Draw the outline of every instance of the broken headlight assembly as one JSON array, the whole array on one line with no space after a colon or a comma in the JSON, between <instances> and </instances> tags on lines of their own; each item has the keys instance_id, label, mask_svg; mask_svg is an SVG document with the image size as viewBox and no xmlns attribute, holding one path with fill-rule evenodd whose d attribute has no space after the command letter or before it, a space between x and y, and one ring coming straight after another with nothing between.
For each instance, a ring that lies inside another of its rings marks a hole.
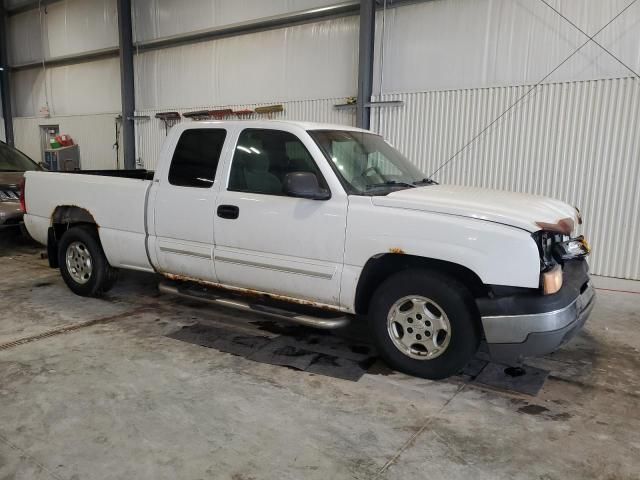
<instances>
[{"instance_id":1,"label":"broken headlight assembly","mask_svg":"<svg viewBox=\"0 0 640 480\"><path fill-rule=\"evenodd\" d=\"M590 252L590 247L583 236L572 238L562 233L540 230L533 235L539 250L540 255L541 271L540 282L543 293L547 295L555 293L561 289L563 282L563 270L562 265L567 261L581 259L587 256Z\"/></svg>"},{"instance_id":2,"label":"broken headlight assembly","mask_svg":"<svg viewBox=\"0 0 640 480\"><path fill-rule=\"evenodd\" d=\"M560 263L570 260L582 258L586 257L591 251L589 244L583 236L581 236L562 242L551 245L551 253L554 259Z\"/></svg>"}]
</instances>

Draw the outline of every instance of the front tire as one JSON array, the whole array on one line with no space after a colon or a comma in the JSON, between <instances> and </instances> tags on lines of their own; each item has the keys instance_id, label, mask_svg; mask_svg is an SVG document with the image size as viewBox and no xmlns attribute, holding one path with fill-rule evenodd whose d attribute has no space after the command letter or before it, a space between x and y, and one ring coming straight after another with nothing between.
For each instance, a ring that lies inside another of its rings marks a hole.
<instances>
[{"instance_id":1,"label":"front tire","mask_svg":"<svg viewBox=\"0 0 640 480\"><path fill-rule=\"evenodd\" d=\"M369 316L374 340L382 358L394 369L411 375L435 380L445 378L457 373L475 356L480 340L479 320L473 299L468 289L454 278L437 272L424 270L408 270L393 275L381 284L374 294L370 303Z\"/></svg>"},{"instance_id":2,"label":"front tire","mask_svg":"<svg viewBox=\"0 0 640 480\"><path fill-rule=\"evenodd\" d=\"M95 228L83 225L70 228L63 234L59 244L58 255L59 266L63 279L69 288L78 296L99 297L112 288L117 278L117 270L110 266L102 248Z\"/></svg>"}]
</instances>

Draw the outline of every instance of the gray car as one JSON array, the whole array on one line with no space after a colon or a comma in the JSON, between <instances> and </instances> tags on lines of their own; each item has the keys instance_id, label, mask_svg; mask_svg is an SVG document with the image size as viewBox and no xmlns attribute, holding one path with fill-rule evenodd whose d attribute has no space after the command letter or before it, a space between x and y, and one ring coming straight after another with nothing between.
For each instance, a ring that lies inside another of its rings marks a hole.
<instances>
[{"instance_id":1,"label":"gray car","mask_svg":"<svg viewBox=\"0 0 640 480\"><path fill-rule=\"evenodd\" d=\"M19 227L22 220L23 214L20 207L19 194L19 185L25 171L43 170L42 168L23 153L1 141L0 144L0 231L6 228L14 228Z\"/></svg>"}]
</instances>

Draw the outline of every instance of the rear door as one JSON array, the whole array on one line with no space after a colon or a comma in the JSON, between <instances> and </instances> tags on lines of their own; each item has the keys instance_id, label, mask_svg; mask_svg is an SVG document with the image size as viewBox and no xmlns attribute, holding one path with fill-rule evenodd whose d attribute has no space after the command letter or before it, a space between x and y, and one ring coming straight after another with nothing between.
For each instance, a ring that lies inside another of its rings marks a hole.
<instances>
[{"instance_id":1,"label":"rear door","mask_svg":"<svg viewBox=\"0 0 640 480\"><path fill-rule=\"evenodd\" d=\"M319 165L309 151L320 151L305 132L249 128L241 131L234 149L226 188L222 184L217 199L217 212L214 225L216 243L215 258L216 271L220 283L332 305L338 305L343 261L347 206L347 198L345 192L326 181L331 173L328 164ZM313 172L321 185L333 193L329 200L316 200L288 197L282 189L285 174L300 171Z\"/></svg>"},{"instance_id":2,"label":"rear door","mask_svg":"<svg viewBox=\"0 0 640 480\"><path fill-rule=\"evenodd\" d=\"M169 167L164 169L157 181L157 189L154 200L155 251L160 269L162 272L215 282L217 279L213 263L215 201L217 186L216 173L227 135L227 129L203 127L183 130L177 141Z\"/></svg>"}]
</instances>

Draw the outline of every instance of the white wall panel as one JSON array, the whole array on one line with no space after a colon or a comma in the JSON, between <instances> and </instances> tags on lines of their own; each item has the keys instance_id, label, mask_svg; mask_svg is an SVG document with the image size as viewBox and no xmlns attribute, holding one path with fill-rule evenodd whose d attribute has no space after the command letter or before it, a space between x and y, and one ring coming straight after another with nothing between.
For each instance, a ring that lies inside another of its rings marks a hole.
<instances>
[{"instance_id":1,"label":"white wall panel","mask_svg":"<svg viewBox=\"0 0 640 480\"><path fill-rule=\"evenodd\" d=\"M40 141L40 125L59 125L61 133L69 134L79 146L82 169L116 169L116 150L112 148L115 141L115 118L118 114L64 116L47 118L14 118L15 146L36 161L42 161L42 157ZM119 164L122 169L122 157Z\"/></svg>"},{"instance_id":2,"label":"white wall panel","mask_svg":"<svg viewBox=\"0 0 640 480\"><path fill-rule=\"evenodd\" d=\"M640 82L627 78L542 85L526 102L513 110L436 176L437 181L548 195L579 206L585 217L584 231L594 248L591 263L593 272L602 275L640 280L640 251L637 247L640 236L640 140ZM507 87L385 95L384 100L404 100L405 106L385 109L372 116L372 124L428 175L471 139L527 90L528 86Z\"/></svg>"},{"instance_id":3,"label":"white wall panel","mask_svg":"<svg viewBox=\"0 0 640 480\"><path fill-rule=\"evenodd\" d=\"M133 0L134 41L142 41L240 23L308 9L337 4L338 0L190 0L186 1L166 0Z\"/></svg>"},{"instance_id":4,"label":"white wall panel","mask_svg":"<svg viewBox=\"0 0 640 480\"><path fill-rule=\"evenodd\" d=\"M334 108L335 104L344 103L344 98L332 98L329 99L283 102L284 111L268 116L254 116L254 118L268 118L284 120L312 121L355 126L355 110L350 109L340 110ZM165 138L165 128L162 121L153 117L163 109L153 109L135 112L139 115L147 115L152 117L148 120L140 120L136 122L136 148L139 166L149 169L155 169L161 146ZM230 108L236 110L253 109L257 106L278 103L278 102L263 104L249 104L217 106L203 106L187 109L177 109L181 113L197 110ZM182 122L192 122L184 118Z\"/></svg>"},{"instance_id":5,"label":"white wall panel","mask_svg":"<svg viewBox=\"0 0 640 480\"><path fill-rule=\"evenodd\" d=\"M19 116L36 116L46 103L45 88L48 98L51 115L67 115L112 112L120 109L120 85L119 62L117 58L107 59L64 66L46 68L46 74L43 69L37 68L22 70L12 73L12 80L14 103L14 115Z\"/></svg>"},{"instance_id":6,"label":"white wall panel","mask_svg":"<svg viewBox=\"0 0 640 480\"><path fill-rule=\"evenodd\" d=\"M57 57L106 48L118 45L117 9L116 0L67 0L58 3L54 3L46 7L47 11L46 20L48 43L50 57Z\"/></svg>"},{"instance_id":7,"label":"white wall panel","mask_svg":"<svg viewBox=\"0 0 640 480\"><path fill-rule=\"evenodd\" d=\"M537 82L582 44L587 38L540 1L528 0L436 0L386 10L382 92L387 93L502 86ZM549 82L584 80L628 76L630 72L591 42L549 78ZM596 40L636 70L640 70L640 3L636 3L598 36ZM549 0L551 4L588 33L594 34L630 2L626 0ZM382 32L382 13L378 11L377 20L376 65L374 92L380 93L380 39Z\"/></svg>"},{"instance_id":8,"label":"white wall panel","mask_svg":"<svg viewBox=\"0 0 640 480\"><path fill-rule=\"evenodd\" d=\"M32 62L43 58L43 44L40 23L40 14L38 10L29 10L29 11L9 17L7 24L7 34L9 62L13 65Z\"/></svg>"},{"instance_id":9,"label":"white wall panel","mask_svg":"<svg viewBox=\"0 0 640 480\"><path fill-rule=\"evenodd\" d=\"M136 102L139 110L161 107L187 107L201 105L218 105L269 101L274 98L282 101L315 98L326 98L355 95L357 87L358 21L356 16L297 26L142 53L135 57L136 77Z\"/></svg>"},{"instance_id":10,"label":"white wall panel","mask_svg":"<svg viewBox=\"0 0 640 480\"><path fill-rule=\"evenodd\" d=\"M118 38L116 0L64 0L44 7L40 10L35 9L9 17L8 23L9 41L9 57L12 64L18 64L32 62L43 58L53 58L117 46Z\"/></svg>"}]
</instances>

